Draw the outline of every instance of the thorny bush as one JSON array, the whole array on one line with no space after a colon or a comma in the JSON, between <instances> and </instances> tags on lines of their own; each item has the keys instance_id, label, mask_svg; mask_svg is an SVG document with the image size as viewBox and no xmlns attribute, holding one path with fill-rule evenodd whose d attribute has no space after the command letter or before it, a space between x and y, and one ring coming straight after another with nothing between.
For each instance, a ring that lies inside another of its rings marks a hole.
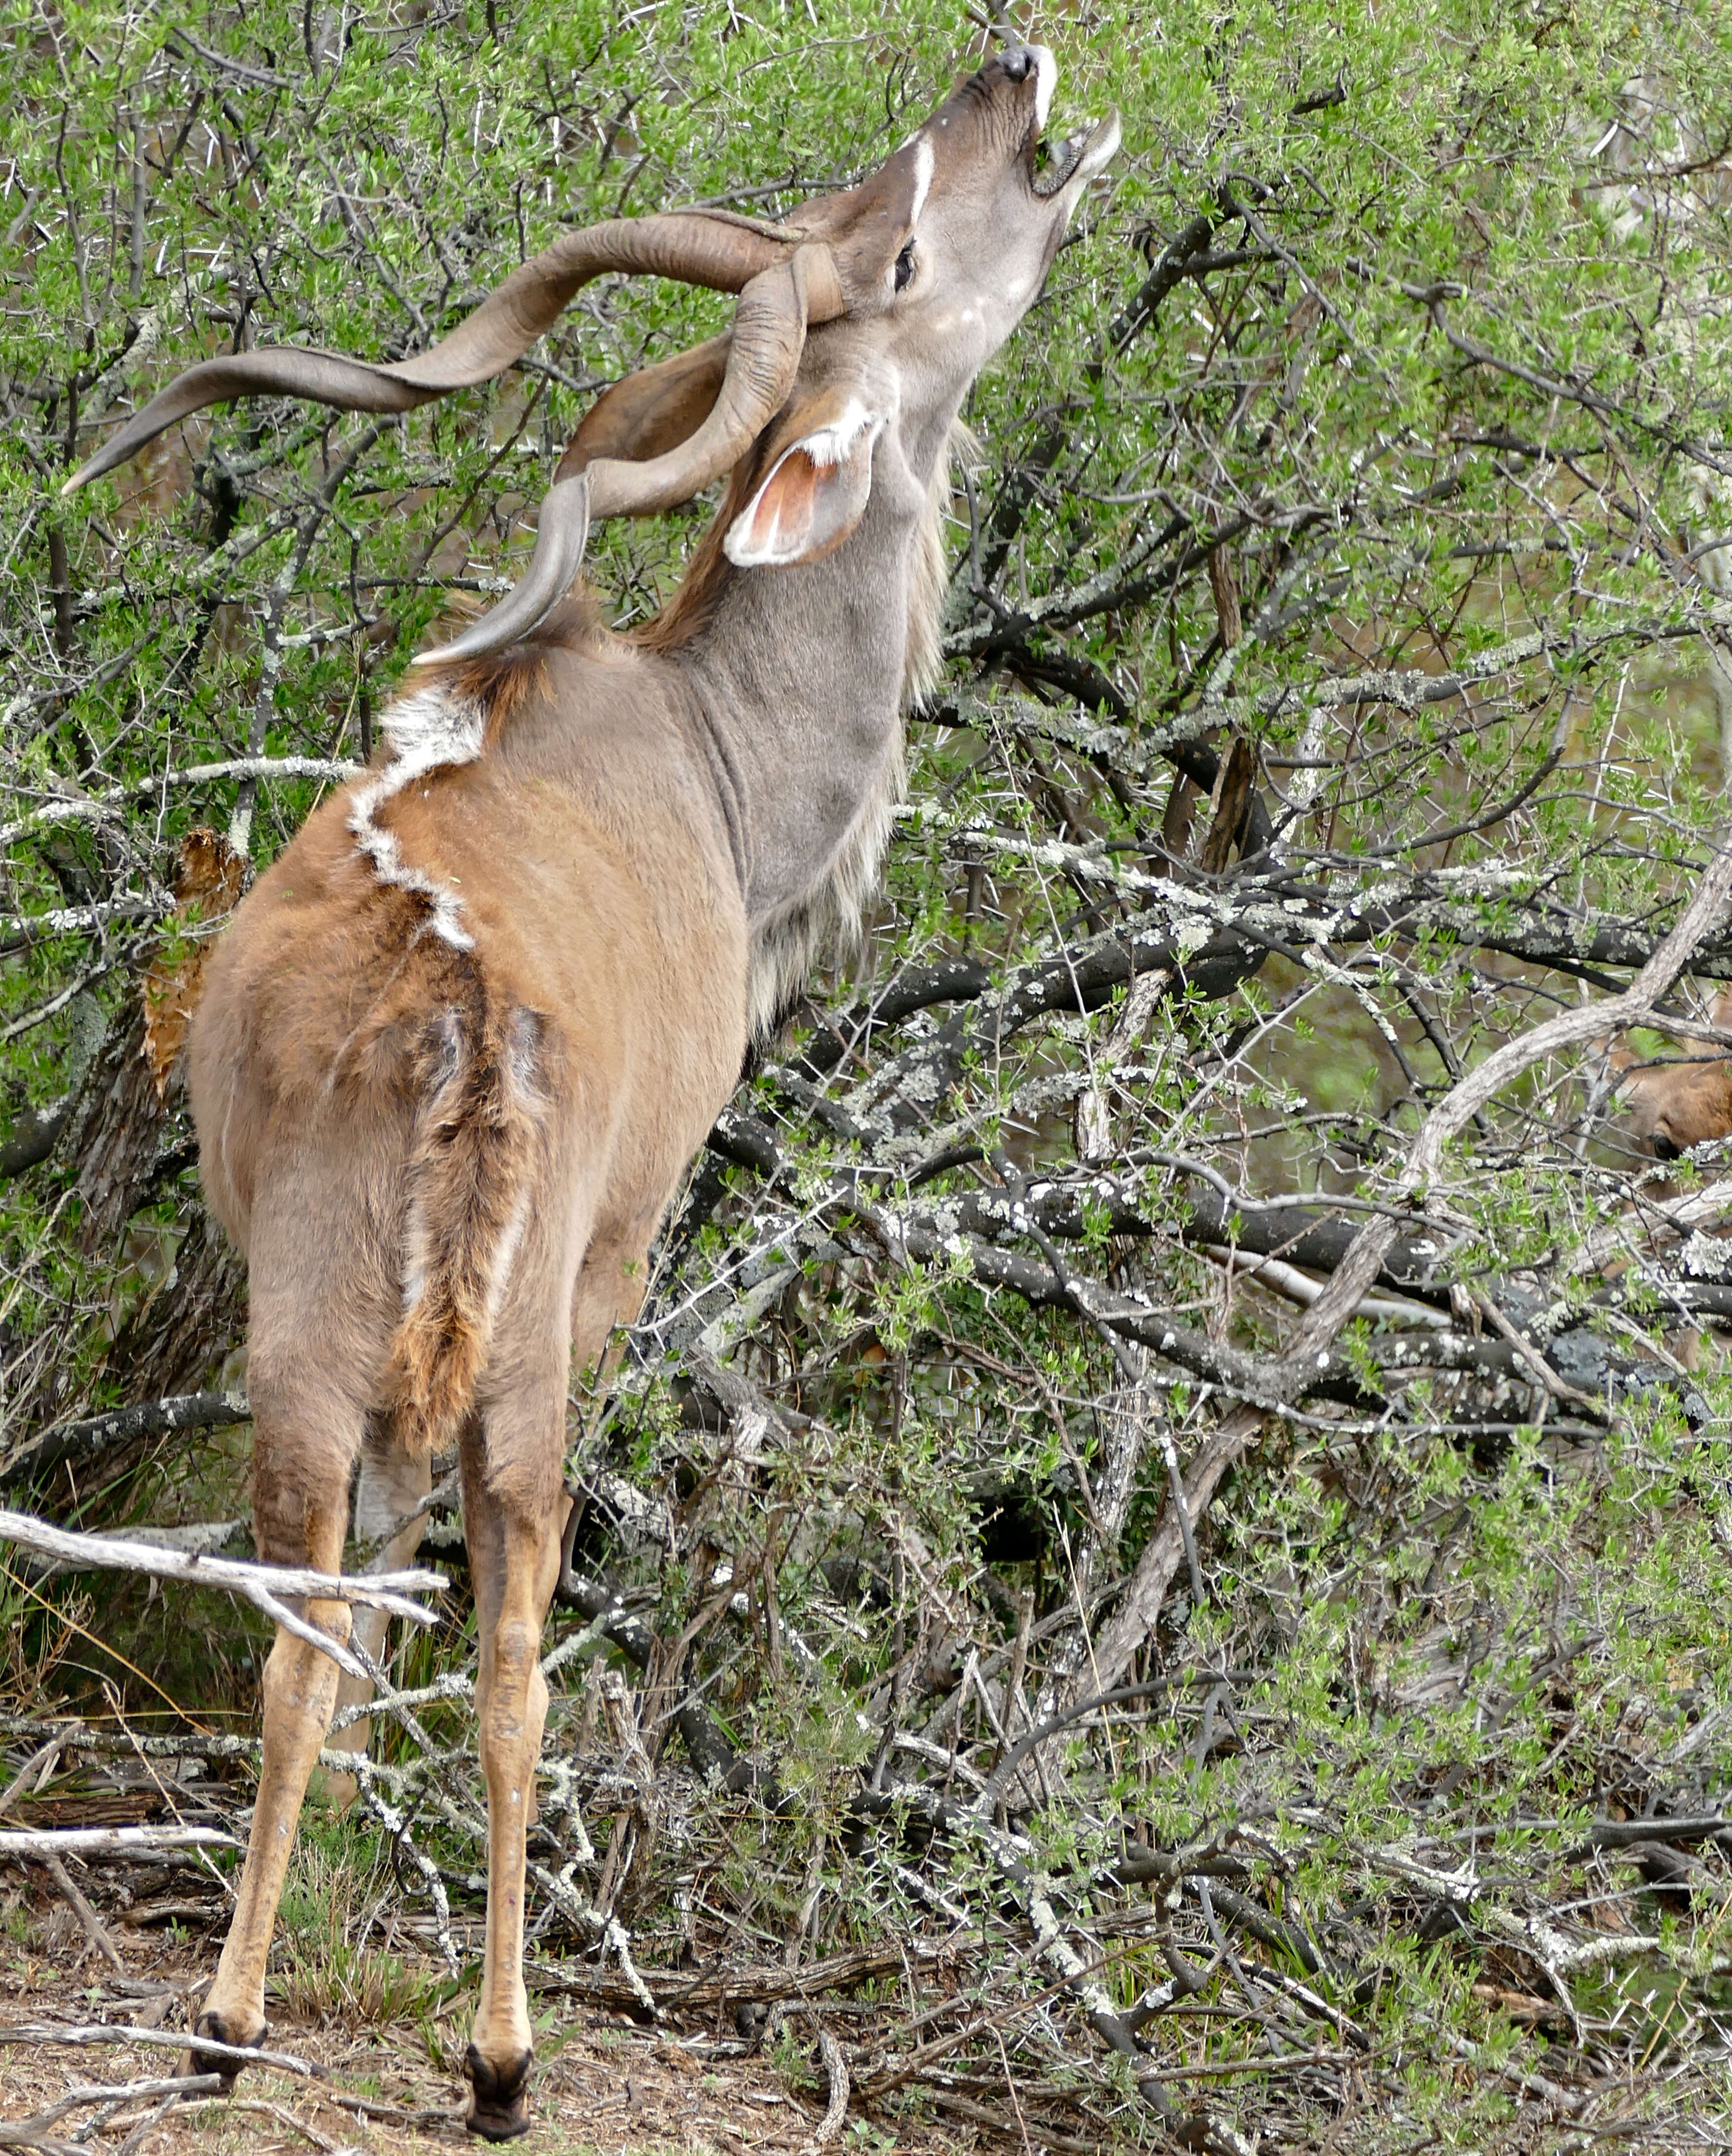
<instances>
[{"instance_id":1,"label":"thorny bush","mask_svg":"<svg viewBox=\"0 0 1732 2156\"><path fill-rule=\"evenodd\" d=\"M909 788L879 910L743 1081L659 1248L649 1303L614 1374L573 1390L573 1549L562 1600L532 1933L547 1975L701 2020L728 1994L691 1974L737 1963L741 2040L779 1995L859 1990L850 2067L863 2133L932 2111L959 2129L1069 2147L1179 2133L1194 2147L1691 2145L1724 2131L1732 1690L1724 1153L1658 1168L1622 1144L1602 1041L1584 1029L1489 1094L1419 1183L1402 1173L1422 1122L1498 1050L1629 985L1715 860L1732 738L1732 17L1715 4L1169 7L1086 0L1033 27L1059 48L1067 110L1123 110L1127 149L969 416L980 445L956 480L944 690L911 725ZM57 485L116 419L197 356L273 340L393 357L423 346L562 226L698 200L771 215L881 157L982 34L948 6L347 6L10 7L0 20L0 705L3 705L4 1472L56 1518L245 1534L241 1287L202 1212L172 1064L200 951L236 891L371 738L406 658L442 614L482 605L527 558L526 516L588 398L619 373L721 325L714 295L603 281L502 384L389 423L266 404L200 418L64 509ZM52 1697L85 1717L85 1771L115 1751L195 1749L244 1793L254 1633L230 1610L74 1598L13 1564L7 1675L21 1748ZM352 1829L439 1973L480 1909L470 1739L460 1599L440 1640L409 1642ZM664 602L706 510L602 532L590 574L622 628ZM1713 921L1632 1042L1644 1058L1716 1050L1675 1034L1732 973L1732 933ZM1350 1316L1328 1296L1357 1235L1395 1211L1399 1234ZM377 2003L423 1980L353 1958L344 1982Z\"/></svg>"}]
</instances>

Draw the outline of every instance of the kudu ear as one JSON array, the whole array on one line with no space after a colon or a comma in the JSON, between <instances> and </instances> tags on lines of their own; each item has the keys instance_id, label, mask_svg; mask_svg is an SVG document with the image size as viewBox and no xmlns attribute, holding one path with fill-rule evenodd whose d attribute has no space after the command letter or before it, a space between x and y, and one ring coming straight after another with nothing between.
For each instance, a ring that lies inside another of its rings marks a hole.
<instances>
[{"instance_id":1,"label":"kudu ear","mask_svg":"<svg viewBox=\"0 0 1732 2156\"><path fill-rule=\"evenodd\" d=\"M728 560L740 568L779 567L816 562L840 545L859 523L870 496L874 446L887 422L887 413L870 409L857 391L820 393L785 416L776 434L786 444L726 535L722 548Z\"/></svg>"}]
</instances>

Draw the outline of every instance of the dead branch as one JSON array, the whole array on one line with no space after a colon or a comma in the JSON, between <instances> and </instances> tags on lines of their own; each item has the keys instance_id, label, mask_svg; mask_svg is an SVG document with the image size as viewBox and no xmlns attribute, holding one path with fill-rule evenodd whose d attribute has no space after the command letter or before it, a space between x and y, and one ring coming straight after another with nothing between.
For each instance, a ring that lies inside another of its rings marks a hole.
<instances>
[{"instance_id":1,"label":"dead branch","mask_svg":"<svg viewBox=\"0 0 1732 2156\"><path fill-rule=\"evenodd\" d=\"M0 826L0 849L33 832L74 824L101 822L113 817L121 806L172 788L268 778L300 778L339 783L356 776L361 767L345 762L316 757L255 756L214 761L178 768L167 767L146 778L94 794L49 803Z\"/></svg>"},{"instance_id":2,"label":"dead branch","mask_svg":"<svg viewBox=\"0 0 1732 2156\"><path fill-rule=\"evenodd\" d=\"M139 2045L182 2051L187 2048L188 2037L183 2033L96 2023L66 2028L49 2024L35 2024L0 2028L0 2044L82 2047ZM235 2066L263 2066L309 2079L328 2080L328 2069L292 2055L264 2049L248 2049L224 2044L201 2035L198 2045L199 2053L232 2062Z\"/></svg>"},{"instance_id":3,"label":"dead branch","mask_svg":"<svg viewBox=\"0 0 1732 2156\"><path fill-rule=\"evenodd\" d=\"M244 1393L212 1390L167 1397L67 1424L51 1425L27 1439L0 1464L0 1487L10 1486L68 1461L81 1464L139 1439L176 1432L215 1427L249 1419L250 1410Z\"/></svg>"},{"instance_id":4,"label":"dead branch","mask_svg":"<svg viewBox=\"0 0 1732 2156\"><path fill-rule=\"evenodd\" d=\"M1582 1047L1597 1036L1651 1021L1655 1004L1673 983L1704 937L1720 919L1732 890L1732 833L1723 832L1714 846L1709 868L1671 931L1623 995L1569 1010L1503 1045L1460 1081L1430 1113L1413 1141L1395 1188L1401 1198L1416 1198L1437 1177L1448 1142L1520 1074L1552 1054ZM1400 1232L1397 1222L1385 1216L1370 1220L1300 1327L1288 1358L1295 1370L1328 1348L1379 1273Z\"/></svg>"},{"instance_id":5,"label":"dead branch","mask_svg":"<svg viewBox=\"0 0 1732 2156\"><path fill-rule=\"evenodd\" d=\"M367 1679L371 1674L347 1648L290 1609L281 1597L362 1604L424 1625L436 1621L435 1612L410 1597L414 1591L443 1592L448 1584L443 1574L420 1569L354 1578L163 1549L152 1544L60 1529L25 1514L0 1509L0 1539L84 1568L116 1569L225 1589L245 1598L285 1629L326 1653L349 1674Z\"/></svg>"},{"instance_id":6,"label":"dead branch","mask_svg":"<svg viewBox=\"0 0 1732 2156\"><path fill-rule=\"evenodd\" d=\"M814 2134L814 2144L822 2148L839 2136L846 2118L850 2092L849 2073L840 2047L830 2030L820 2028L818 2034L820 2051L827 2079L828 2094L825 2112Z\"/></svg>"},{"instance_id":7,"label":"dead branch","mask_svg":"<svg viewBox=\"0 0 1732 2156\"><path fill-rule=\"evenodd\" d=\"M61 1896L71 1909L90 1946L118 1973L125 1974L125 1966L112 1940L88 1901L72 1878L58 1851L47 1851L40 1860Z\"/></svg>"},{"instance_id":8,"label":"dead branch","mask_svg":"<svg viewBox=\"0 0 1732 2156\"><path fill-rule=\"evenodd\" d=\"M206 2073L134 2082L110 2086L88 2086L75 2088L44 2110L23 2120L0 2123L0 2147L41 2147L44 2131L74 2110L141 2101L217 2093L224 2084L221 2075Z\"/></svg>"},{"instance_id":9,"label":"dead branch","mask_svg":"<svg viewBox=\"0 0 1732 2156\"><path fill-rule=\"evenodd\" d=\"M235 1837L216 1828L197 1826L161 1827L138 1825L48 1830L7 1830L0 1832L0 1857L24 1857L43 1861L71 1853L80 1856L122 1854L141 1851L240 1846Z\"/></svg>"}]
</instances>

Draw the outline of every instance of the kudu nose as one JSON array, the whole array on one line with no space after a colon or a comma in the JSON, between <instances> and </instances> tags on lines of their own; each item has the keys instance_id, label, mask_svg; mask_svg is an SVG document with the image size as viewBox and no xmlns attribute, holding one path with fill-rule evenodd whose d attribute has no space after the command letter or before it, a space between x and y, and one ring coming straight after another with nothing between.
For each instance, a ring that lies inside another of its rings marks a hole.
<instances>
[{"instance_id":1,"label":"kudu nose","mask_svg":"<svg viewBox=\"0 0 1732 2156\"><path fill-rule=\"evenodd\" d=\"M1000 63L1009 79L1019 83L1025 80L1036 70L1036 59L1033 49L1026 45L1016 44L1005 47L999 55Z\"/></svg>"}]
</instances>

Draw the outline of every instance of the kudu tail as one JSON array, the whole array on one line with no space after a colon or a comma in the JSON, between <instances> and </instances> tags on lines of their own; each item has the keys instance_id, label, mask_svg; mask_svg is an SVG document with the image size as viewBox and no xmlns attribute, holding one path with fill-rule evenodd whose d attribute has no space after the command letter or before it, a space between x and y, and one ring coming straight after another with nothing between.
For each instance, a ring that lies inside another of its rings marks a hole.
<instances>
[{"instance_id":1,"label":"kudu tail","mask_svg":"<svg viewBox=\"0 0 1732 2156\"><path fill-rule=\"evenodd\" d=\"M409 1165L403 1317L391 1345L386 1385L401 1442L418 1450L436 1450L454 1438L473 1401L488 1360L496 1318L517 1261L544 1153L548 1103L536 1081L542 1022L532 1010L496 1008L473 958L452 955L464 991L429 1031L418 1059L417 1091L424 1104Z\"/></svg>"}]
</instances>

